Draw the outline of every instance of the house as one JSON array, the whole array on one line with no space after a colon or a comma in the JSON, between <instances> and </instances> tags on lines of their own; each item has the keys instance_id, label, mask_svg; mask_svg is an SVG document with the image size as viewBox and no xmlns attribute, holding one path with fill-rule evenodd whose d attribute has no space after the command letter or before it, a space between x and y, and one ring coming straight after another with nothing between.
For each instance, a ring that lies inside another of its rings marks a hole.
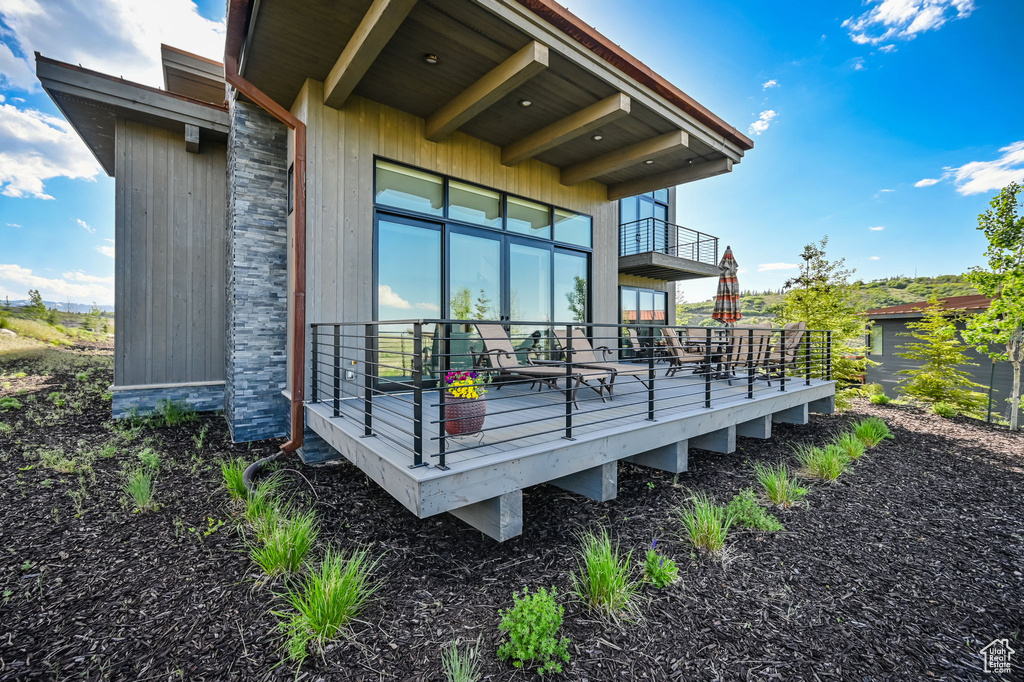
<instances>
[{"instance_id":1,"label":"house","mask_svg":"<svg viewBox=\"0 0 1024 682\"><path fill-rule=\"evenodd\" d=\"M522 531L522 489L546 481L602 500L615 496L616 463L622 459L676 471L685 470L688 445L730 452L737 436L768 437L772 421L806 422L808 409L830 410L834 393L825 332L800 333L802 351L768 372L760 351L726 366L718 334L680 330L693 371L681 372L667 338L650 329L673 324L676 287L692 278L717 276L718 238L673 223L676 186L730 172L753 146L751 140L552 0L260 0L229 0L223 65L163 46L165 89L150 88L36 55L42 85L116 182L116 305L114 415L154 408L160 400L185 400L198 409L222 409L235 441L288 437L283 449L315 462L344 455L421 518L448 511L501 540ZM489 321L516 344L515 367L495 368L485 431L474 441L447 436L442 377L447 370L488 366L478 323ZM557 326L565 344L592 344L606 361L628 359L635 366L584 371L563 361L581 349L559 348ZM571 326L582 326L586 339L575 340Z\"/></svg>"},{"instance_id":2,"label":"house","mask_svg":"<svg viewBox=\"0 0 1024 682\"><path fill-rule=\"evenodd\" d=\"M863 315L871 322L866 342L868 357L878 364L867 368L867 382L881 385L888 396L895 398L898 394L899 371L920 366L920 362L899 357L900 347L914 340L906 335L911 331L906 323L923 318L923 310L929 305L927 300L865 311ZM991 413L1008 420L1010 407L1008 400L1012 390L1012 366L1005 362L994 362L987 356L968 346L965 351L973 365L963 367L973 380L986 388L978 390L987 394L991 388ZM982 295L970 295L940 298L939 302L949 313L958 329L964 330L966 318L987 309L992 300Z\"/></svg>"}]
</instances>

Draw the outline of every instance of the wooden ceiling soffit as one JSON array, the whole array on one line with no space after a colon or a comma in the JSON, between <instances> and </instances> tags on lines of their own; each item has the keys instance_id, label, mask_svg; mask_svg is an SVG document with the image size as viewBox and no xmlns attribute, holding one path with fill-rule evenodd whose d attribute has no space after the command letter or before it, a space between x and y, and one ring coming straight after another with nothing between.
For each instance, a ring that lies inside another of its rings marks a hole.
<instances>
[{"instance_id":1,"label":"wooden ceiling soffit","mask_svg":"<svg viewBox=\"0 0 1024 682\"><path fill-rule=\"evenodd\" d=\"M375 0L372 4L325 80L324 93L324 104L336 108L341 108L365 74L405 19L415 4L416 0Z\"/></svg>"},{"instance_id":2,"label":"wooden ceiling soffit","mask_svg":"<svg viewBox=\"0 0 1024 682\"><path fill-rule=\"evenodd\" d=\"M629 114L632 100L622 93L617 93L560 120L555 122L503 147L501 153L501 163L510 166L526 160Z\"/></svg>"},{"instance_id":3,"label":"wooden ceiling soffit","mask_svg":"<svg viewBox=\"0 0 1024 682\"><path fill-rule=\"evenodd\" d=\"M590 160L571 165L561 169L560 182L564 185L572 185L632 166L645 161L655 159L689 145L689 135L680 129L608 153Z\"/></svg>"},{"instance_id":4,"label":"wooden ceiling soffit","mask_svg":"<svg viewBox=\"0 0 1024 682\"><path fill-rule=\"evenodd\" d=\"M730 172L733 164L732 160L727 157L698 163L646 177L628 181L609 186L607 199L611 201L655 190L682 184Z\"/></svg>"},{"instance_id":5,"label":"wooden ceiling soffit","mask_svg":"<svg viewBox=\"0 0 1024 682\"><path fill-rule=\"evenodd\" d=\"M427 118L426 125L426 139L438 142L486 109L500 99L513 91L537 73L548 66L549 53L547 47L539 42L533 41L521 49L482 77Z\"/></svg>"}]
</instances>

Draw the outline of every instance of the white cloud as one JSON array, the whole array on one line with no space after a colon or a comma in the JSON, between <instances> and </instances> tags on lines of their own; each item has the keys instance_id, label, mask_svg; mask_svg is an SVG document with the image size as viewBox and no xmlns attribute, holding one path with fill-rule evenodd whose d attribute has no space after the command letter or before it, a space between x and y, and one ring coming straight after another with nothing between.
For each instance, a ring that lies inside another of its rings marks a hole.
<instances>
[{"instance_id":1,"label":"white cloud","mask_svg":"<svg viewBox=\"0 0 1024 682\"><path fill-rule=\"evenodd\" d=\"M37 82L35 77L34 70L27 61L15 55L6 42L0 42L0 82L9 88L28 91L33 89ZM0 102L5 101L0 97Z\"/></svg>"},{"instance_id":2,"label":"white cloud","mask_svg":"<svg viewBox=\"0 0 1024 682\"><path fill-rule=\"evenodd\" d=\"M422 302L415 304L415 308L419 309L426 310L437 313L441 312L440 311L440 307L436 304Z\"/></svg>"},{"instance_id":3,"label":"white cloud","mask_svg":"<svg viewBox=\"0 0 1024 682\"><path fill-rule=\"evenodd\" d=\"M855 43L876 45L898 39L911 40L921 33L939 29L949 21L969 17L975 8L974 0L867 0L871 8L857 17L850 17L842 23ZM881 49L886 52L891 51L888 45Z\"/></svg>"},{"instance_id":4,"label":"white cloud","mask_svg":"<svg viewBox=\"0 0 1024 682\"><path fill-rule=\"evenodd\" d=\"M870 260L875 261L879 260L881 258L877 256L872 256L871 255Z\"/></svg>"},{"instance_id":5,"label":"white cloud","mask_svg":"<svg viewBox=\"0 0 1024 682\"><path fill-rule=\"evenodd\" d=\"M23 226L21 224L13 223L7 223L5 224L9 227L19 228Z\"/></svg>"},{"instance_id":6,"label":"white cloud","mask_svg":"<svg viewBox=\"0 0 1024 682\"><path fill-rule=\"evenodd\" d=\"M999 149L1002 155L992 161L972 161L958 167L945 167L941 178L926 178L915 183L914 187L925 187L934 185L944 180L952 180L956 186L957 192L962 195L968 195L998 190L1013 182L1024 182L1024 139Z\"/></svg>"},{"instance_id":7,"label":"white cloud","mask_svg":"<svg viewBox=\"0 0 1024 682\"><path fill-rule=\"evenodd\" d=\"M388 285L380 284L378 287L378 301L379 305L398 309L412 309L413 306L399 295Z\"/></svg>"},{"instance_id":8,"label":"white cloud","mask_svg":"<svg viewBox=\"0 0 1024 682\"><path fill-rule=\"evenodd\" d=\"M32 109L20 109L14 104L0 104L0 194L12 197L34 197L40 199L53 199L44 190L44 182L55 177L66 177L76 179L93 179L101 170L95 159L68 123L63 119Z\"/></svg>"},{"instance_id":9,"label":"white cloud","mask_svg":"<svg viewBox=\"0 0 1024 682\"><path fill-rule=\"evenodd\" d=\"M885 229L884 226L872 226L867 228L871 231L881 231Z\"/></svg>"},{"instance_id":10,"label":"white cloud","mask_svg":"<svg viewBox=\"0 0 1024 682\"><path fill-rule=\"evenodd\" d=\"M100 0L72 2L53 2L49 0L17 0L5 3L0 15L11 31L23 58L0 55L0 71L12 85L28 90L36 85L30 57L36 50L47 56L154 86L162 86L159 44L166 43L219 61L223 54L225 26L223 21L215 22L201 17L193 0L160 0L156 2L140 2L136 0ZM30 83L25 79L25 68L30 76Z\"/></svg>"},{"instance_id":11,"label":"white cloud","mask_svg":"<svg viewBox=\"0 0 1024 682\"><path fill-rule=\"evenodd\" d=\"M750 125L747 133L759 135L768 129L772 120L778 115L776 111L772 110L767 110L761 112L757 121Z\"/></svg>"},{"instance_id":12,"label":"white cloud","mask_svg":"<svg viewBox=\"0 0 1024 682\"><path fill-rule=\"evenodd\" d=\"M104 240L110 243L107 245L101 245L94 248L102 254L111 258L115 258L115 253L114 242L113 238Z\"/></svg>"},{"instance_id":13,"label":"white cloud","mask_svg":"<svg viewBox=\"0 0 1024 682\"><path fill-rule=\"evenodd\" d=\"M0 264L0 286L11 291L38 289L44 299L62 301L69 298L76 302L95 303L113 305L113 289L106 280L89 276L82 273L65 273L61 279L43 277L35 274L32 270L15 264ZM68 275L73 275L73 281L69 281Z\"/></svg>"},{"instance_id":14,"label":"white cloud","mask_svg":"<svg viewBox=\"0 0 1024 682\"><path fill-rule=\"evenodd\" d=\"M852 69L857 70L865 70L865 62L863 58L857 58L853 63Z\"/></svg>"},{"instance_id":15,"label":"white cloud","mask_svg":"<svg viewBox=\"0 0 1024 682\"><path fill-rule=\"evenodd\" d=\"M81 227L87 231L92 234L96 234L96 229L92 227L87 223L83 220L79 218L75 220Z\"/></svg>"},{"instance_id":16,"label":"white cloud","mask_svg":"<svg viewBox=\"0 0 1024 682\"><path fill-rule=\"evenodd\" d=\"M776 263L758 264L758 272L785 270L795 269L800 266L795 264L780 262Z\"/></svg>"},{"instance_id":17,"label":"white cloud","mask_svg":"<svg viewBox=\"0 0 1024 682\"><path fill-rule=\"evenodd\" d=\"M934 185L941 181L941 178L926 178L918 181L914 183L914 187L925 187Z\"/></svg>"},{"instance_id":18,"label":"white cloud","mask_svg":"<svg viewBox=\"0 0 1024 682\"><path fill-rule=\"evenodd\" d=\"M114 284L114 276L103 277L99 276L89 275L80 271L63 272L61 277L68 281L84 283L103 283Z\"/></svg>"},{"instance_id":19,"label":"white cloud","mask_svg":"<svg viewBox=\"0 0 1024 682\"><path fill-rule=\"evenodd\" d=\"M892 189L881 189L873 195L873 199L878 199L882 194L894 192L896 190Z\"/></svg>"},{"instance_id":20,"label":"white cloud","mask_svg":"<svg viewBox=\"0 0 1024 682\"><path fill-rule=\"evenodd\" d=\"M878 48L880 52L888 54L897 51L897 47L893 44L886 44L888 45L883 45Z\"/></svg>"},{"instance_id":21,"label":"white cloud","mask_svg":"<svg viewBox=\"0 0 1024 682\"><path fill-rule=\"evenodd\" d=\"M762 84L762 88L766 90L770 88L777 87L779 86L778 81L774 79L770 79Z\"/></svg>"}]
</instances>

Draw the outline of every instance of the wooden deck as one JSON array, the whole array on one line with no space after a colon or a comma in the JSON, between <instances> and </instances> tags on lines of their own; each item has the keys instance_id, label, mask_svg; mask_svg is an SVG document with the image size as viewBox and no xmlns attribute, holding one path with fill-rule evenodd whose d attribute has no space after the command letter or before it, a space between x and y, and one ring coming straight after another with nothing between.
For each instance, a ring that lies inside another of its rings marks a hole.
<instances>
[{"instance_id":1,"label":"wooden deck","mask_svg":"<svg viewBox=\"0 0 1024 682\"><path fill-rule=\"evenodd\" d=\"M434 391L424 397L424 467L413 468L413 403L411 394L382 395L373 400L375 436L364 437L362 399L342 399L337 418L330 402L307 404L307 426L421 518L448 511L500 540L516 535L521 527L521 490L535 484L551 483L600 500L614 498L616 463L621 459L674 472L685 471L689 447L731 453L737 436L770 438L772 422L806 423L808 410L830 412L834 403L834 383L813 379L808 386L803 379L787 381L784 392L778 382L757 381L752 399L745 381L712 381L712 408L705 407L705 380L701 377L683 374L668 378L660 368L655 385L655 421L647 420L647 387L631 377L619 377L612 398L604 403L596 393L584 388L579 395L579 409L573 411L573 440L564 439L565 401L563 394L547 388L538 392L523 384L489 390L485 434L447 440L446 470L437 467L439 409Z\"/></svg>"}]
</instances>

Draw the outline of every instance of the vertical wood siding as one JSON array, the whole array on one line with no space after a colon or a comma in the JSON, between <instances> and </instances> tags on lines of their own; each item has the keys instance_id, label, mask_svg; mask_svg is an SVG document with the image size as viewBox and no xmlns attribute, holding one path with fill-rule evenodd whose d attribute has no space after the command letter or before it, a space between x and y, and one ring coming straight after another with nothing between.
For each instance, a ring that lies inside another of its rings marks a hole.
<instances>
[{"instance_id":1,"label":"vertical wood siding","mask_svg":"<svg viewBox=\"0 0 1024 682\"><path fill-rule=\"evenodd\" d=\"M116 128L115 193L115 302L118 315L115 339L115 386L224 380L225 296L225 216L226 150L223 144L203 140L199 154L187 153L183 134L119 118Z\"/></svg>"}]
</instances>

